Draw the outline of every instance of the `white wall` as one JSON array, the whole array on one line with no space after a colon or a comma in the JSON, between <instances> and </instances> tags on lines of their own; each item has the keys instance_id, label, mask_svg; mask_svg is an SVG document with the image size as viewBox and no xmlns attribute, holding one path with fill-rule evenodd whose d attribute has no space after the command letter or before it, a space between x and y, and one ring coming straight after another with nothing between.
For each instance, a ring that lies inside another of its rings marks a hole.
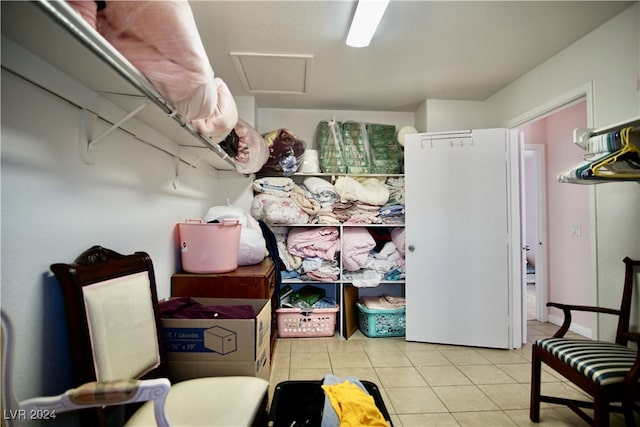
<instances>
[{"instance_id":1,"label":"white wall","mask_svg":"<svg viewBox=\"0 0 640 427\"><path fill-rule=\"evenodd\" d=\"M374 123L393 125L398 129L404 126L414 126L414 113L402 112L367 111L339 110L286 109L266 108L258 108L257 129L260 134L281 128L286 128L290 130L306 143L307 148L317 148L316 129L319 122L324 120L351 121L360 121Z\"/></svg>"},{"instance_id":2,"label":"white wall","mask_svg":"<svg viewBox=\"0 0 640 427\"><path fill-rule=\"evenodd\" d=\"M575 89L593 81L594 91L594 127L600 127L638 116L640 106L637 85L639 62L639 11L640 7L637 3L611 20L491 97L486 102L486 120L489 127L506 125L508 121Z\"/></svg>"},{"instance_id":3,"label":"white wall","mask_svg":"<svg viewBox=\"0 0 640 427\"><path fill-rule=\"evenodd\" d=\"M484 102L478 101L444 100L436 99L427 99L419 108L416 112L416 123L419 123L420 128L418 130L422 132L438 132L485 128L484 107Z\"/></svg>"},{"instance_id":4,"label":"white wall","mask_svg":"<svg viewBox=\"0 0 640 427\"><path fill-rule=\"evenodd\" d=\"M540 108L566 94L577 94L582 87L591 87L593 99L592 110L587 113L593 127L602 127L640 116L640 93L637 88L640 75L640 7L637 3L563 51L491 97L486 102L486 114L487 126L516 126L518 119L532 119L535 112L540 112ZM620 299L619 291L623 280L623 266L622 259L626 256L640 259L640 185L636 183L608 183L595 186L594 195L596 227L595 232L593 269L595 273L597 289L595 303L611 307L618 307ZM614 327L614 320L603 318L598 332L602 338L611 338ZM567 140L571 142L571 135L567 135Z\"/></svg>"}]
</instances>

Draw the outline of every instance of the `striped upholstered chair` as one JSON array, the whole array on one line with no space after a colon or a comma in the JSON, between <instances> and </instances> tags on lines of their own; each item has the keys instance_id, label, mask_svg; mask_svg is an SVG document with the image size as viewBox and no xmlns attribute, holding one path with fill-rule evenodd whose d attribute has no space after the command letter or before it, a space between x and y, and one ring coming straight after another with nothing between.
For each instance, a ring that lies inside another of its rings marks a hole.
<instances>
[{"instance_id":1,"label":"striped upholstered chair","mask_svg":"<svg viewBox=\"0 0 640 427\"><path fill-rule=\"evenodd\" d=\"M640 390L640 358L636 345L640 340L640 333L629 332L630 316L632 301L632 290L640 272L640 262L627 257L623 260L625 265L625 278L620 309L568 305L549 302L548 306L562 309L565 317L563 324L553 337L537 340L532 347L532 360L530 418L533 422L540 422L540 402L546 402L566 405L593 426L605 427L609 425L610 412L624 412L626 426L635 426L634 413ZM618 324L615 342L564 338L565 333L570 329L572 311L586 311L614 315L618 317ZM541 395L541 365L542 361L593 398L583 401L561 397ZM594 409L592 418L583 408ZM628 346L630 341L635 342Z\"/></svg>"}]
</instances>

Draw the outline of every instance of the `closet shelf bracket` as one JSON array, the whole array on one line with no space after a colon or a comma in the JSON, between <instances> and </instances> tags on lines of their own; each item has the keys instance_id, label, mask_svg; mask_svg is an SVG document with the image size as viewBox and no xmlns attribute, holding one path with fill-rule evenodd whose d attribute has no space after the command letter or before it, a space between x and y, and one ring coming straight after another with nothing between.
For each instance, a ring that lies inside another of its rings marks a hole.
<instances>
[{"instance_id":1,"label":"closet shelf bracket","mask_svg":"<svg viewBox=\"0 0 640 427\"><path fill-rule=\"evenodd\" d=\"M83 48L92 53L103 62L106 68L127 81L135 90L144 96L162 112L180 126L203 146L212 151L221 158L235 171L236 167L231 158L225 157L223 149L214 141L198 132L191 123L185 121L179 114L175 114L175 109L170 106L164 98L138 69L131 64L128 60L97 32L93 30L75 10L64 1L50 0L37 0L33 2L24 2L34 4L48 15L58 26L79 43ZM89 151L89 145L85 144L82 150Z\"/></svg>"},{"instance_id":2,"label":"closet shelf bracket","mask_svg":"<svg viewBox=\"0 0 640 427\"><path fill-rule=\"evenodd\" d=\"M94 113L84 108L81 109L81 116L80 120L81 122L80 131L78 152L85 163L92 163L93 159L93 154L92 147L115 130L120 128L122 124L129 120L145 108L149 103L145 102L129 113L117 122L112 124L109 128L99 135L94 137L93 132L98 116Z\"/></svg>"},{"instance_id":3,"label":"closet shelf bracket","mask_svg":"<svg viewBox=\"0 0 640 427\"><path fill-rule=\"evenodd\" d=\"M173 181L172 186L174 190L178 189L179 185L179 178L181 173L187 168L192 169L196 169L197 165L204 157L204 156L199 157L195 162L188 163L180 169L180 161L184 162L179 155L174 155L174 164L175 176ZM180 154L180 146L178 152Z\"/></svg>"}]
</instances>

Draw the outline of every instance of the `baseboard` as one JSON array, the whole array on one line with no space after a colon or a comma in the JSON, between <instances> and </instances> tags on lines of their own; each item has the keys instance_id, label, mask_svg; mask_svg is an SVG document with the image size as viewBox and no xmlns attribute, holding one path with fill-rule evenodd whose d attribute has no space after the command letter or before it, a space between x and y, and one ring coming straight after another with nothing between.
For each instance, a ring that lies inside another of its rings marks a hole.
<instances>
[{"instance_id":1,"label":"baseboard","mask_svg":"<svg viewBox=\"0 0 640 427\"><path fill-rule=\"evenodd\" d=\"M580 335L586 338L592 339L592 329L573 324L569 329L570 331ZM561 326L564 320L564 317L552 316L554 315L548 315L548 322L558 326Z\"/></svg>"}]
</instances>

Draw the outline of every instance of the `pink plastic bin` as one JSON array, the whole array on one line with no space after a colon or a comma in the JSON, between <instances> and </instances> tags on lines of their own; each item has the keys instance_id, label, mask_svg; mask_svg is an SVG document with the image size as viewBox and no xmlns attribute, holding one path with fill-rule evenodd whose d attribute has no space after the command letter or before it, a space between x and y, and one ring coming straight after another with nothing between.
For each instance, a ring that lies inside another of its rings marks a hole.
<instances>
[{"instance_id":1,"label":"pink plastic bin","mask_svg":"<svg viewBox=\"0 0 640 427\"><path fill-rule=\"evenodd\" d=\"M199 219L188 219L183 223L178 223L182 266L183 271L191 273L221 273L235 270L238 266L238 256L241 230L242 226L238 220L231 220L227 219L220 223L205 223Z\"/></svg>"},{"instance_id":2,"label":"pink plastic bin","mask_svg":"<svg viewBox=\"0 0 640 427\"><path fill-rule=\"evenodd\" d=\"M333 308L317 308L308 313L304 313L300 308L281 308L276 310L278 332L278 336L283 338L298 337L325 337L335 335L336 317L339 307Z\"/></svg>"}]
</instances>

